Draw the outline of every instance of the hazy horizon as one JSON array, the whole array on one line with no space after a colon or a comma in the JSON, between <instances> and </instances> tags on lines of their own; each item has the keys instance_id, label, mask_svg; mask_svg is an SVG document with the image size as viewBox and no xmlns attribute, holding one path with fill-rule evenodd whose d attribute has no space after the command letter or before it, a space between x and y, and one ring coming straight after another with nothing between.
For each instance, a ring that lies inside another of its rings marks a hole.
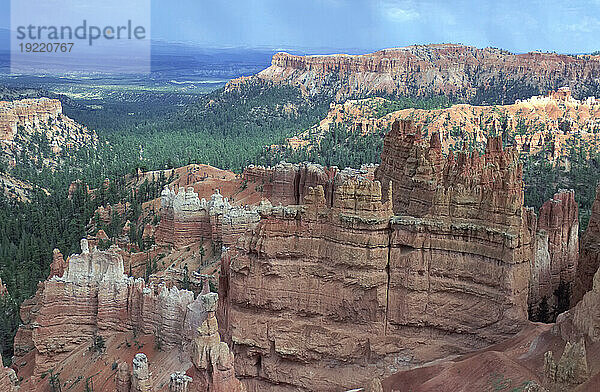
<instances>
[{"instance_id":1,"label":"hazy horizon","mask_svg":"<svg viewBox=\"0 0 600 392\"><path fill-rule=\"evenodd\" d=\"M600 0L563 2L553 1L518 2L514 0L502 2L478 2L467 0L449 2L393 0L368 1L364 0L309 0L301 2L283 2L272 0L234 0L224 3L193 0L181 0L175 3L152 0L152 40L159 42L180 42L208 48L249 48L300 51L308 53L330 52L361 53L392 47L400 47L418 44L453 43L479 47L497 47L517 53L544 51L564 53L587 53L600 50L596 38L600 33ZM0 0L0 29L10 29L10 1ZM0 35L0 50L9 46L6 32Z\"/></svg>"}]
</instances>

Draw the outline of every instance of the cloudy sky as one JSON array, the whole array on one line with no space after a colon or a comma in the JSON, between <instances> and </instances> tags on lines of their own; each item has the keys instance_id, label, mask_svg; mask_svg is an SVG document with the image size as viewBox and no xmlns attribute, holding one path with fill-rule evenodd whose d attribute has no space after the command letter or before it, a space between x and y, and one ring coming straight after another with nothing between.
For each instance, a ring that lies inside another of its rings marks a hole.
<instances>
[{"instance_id":1,"label":"cloudy sky","mask_svg":"<svg viewBox=\"0 0 600 392\"><path fill-rule=\"evenodd\" d=\"M477 0L436 1L431 0L219 0L147 0L152 2L152 35L154 39L191 42L202 46L219 47L258 47L315 50L324 49L369 50L406 45L449 42L467 44L480 47L495 46L518 52L536 50L578 53L600 50L600 0L579 1L575 0L497 0L493 1ZM8 29L10 22L9 14L0 8L0 27ZM0 0L6 11L10 0ZM95 3L87 0L78 0L78 3Z\"/></svg>"}]
</instances>

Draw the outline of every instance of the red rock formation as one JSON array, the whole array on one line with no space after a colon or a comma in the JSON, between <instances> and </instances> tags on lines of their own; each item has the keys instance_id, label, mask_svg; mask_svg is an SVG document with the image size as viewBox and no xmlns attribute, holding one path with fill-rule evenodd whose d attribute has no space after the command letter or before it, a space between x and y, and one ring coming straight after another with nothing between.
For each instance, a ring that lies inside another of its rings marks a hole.
<instances>
[{"instance_id":1,"label":"red rock formation","mask_svg":"<svg viewBox=\"0 0 600 392\"><path fill-rule=\"evenodd\" d=\"M59 249L53 249L53 260L50 266L50 274L48 278L49 279L55 276L60 278L62 277L67 267L67 263L65 262L62 254Z\"/></svg>"},{"instance_id":2,"label":"red rock formation","mask_svg":"<svg viewBox=\"0 0 600 392\"><path fill-rule=\"evenodd\" d=\"M591 290L594 276L600 265L600 185L596 190L596 199L593 204L590 219L586 230L582 237L580 252L580 256L577 268L577 279L573 294L573 304L581 299L585 293Z\"/></svg>"},{"instance_id":3,"label":"red rock formation","mask_svg":"<svg viewBox=\"0 0 600 392\"><path fill-rule=\"evenodd\" d=\"M236 373L249 390L339 390L359 387L367 380L388 374L393 369L408 368L449 355L483 347L518 332L527 319L527 295L531 249L529 212L523 206L520 165L514 150L503 151L499 140L492 140L484 156L462 154L444 160L438 138L432 137L429 143L422 142L418 131L409 124L397 124L385 141L381 165L374 175L383 182L347 177L333 180L331 205L327 201L323 187L309 188L302 206L276 207L262 211L263 218L256 229L243 238L239 248L223 258L219 290L221 303L219 316L224 338L233 343Z\"/></svg>"},{"instance_id":4,"label":"red rock formation","mask_svg":"<svg viewBox=\"0 0 600 392\"><path fill-rule=\"evenodd\" d=\"M343 377L359 378L368 376L370 371L361 365L368 357L384 358L383 343L386 298L386 272L391 204L382 202L379 183L355 180L338 187L334 197L333 208L327 208L323 187L312 188L305 197L305 207L274 207L263 211L264 216L253 235L246 236L239 255L231 256L231 263L224 261L219 288L221 304L219 313L223 336L233 343L236 373L250 391L264 390L281 382L281 391L298 385L313 391L341 388ZM331 344L336 341L344 345Z\"/></svg>"},{"instance_id":5,"label":"red rock formation","mask_svg":"<svg viewBox=\"0 0 600 392\"><path fill-rule=\"evenodd\" d=\"M506 85L516 85L537 93L551 90L557 85L569 85L574 90L583 94L594 91L598 86L597 78L600 73L600 61L594 56L573 56L536 52L516 55L499 49L489 48L482 49L454 44L419 45L383 50L374 53L356 56L345 55L299 56L282 53L275 54L270 67L258 74L257 78L265 81L299 86L306 94L315 94L326 88L332 88L338 99L354 95L365 95L380 91L407 96L449 95L476 102L503 98L510 100L521 98L517 94L523 89L517 89L513 92L507 90ZM227 88L237 88L241 82L236 80L230 83ZM331 80L334 73L341 80L337 83Z\"/></svg>"},{"instance_id":6,"label":"red rock formation","mask_svg":"<svg viewBox=\"0 0 600 392\"><path fill-rule=\"evenodd\" d=\"M25 301L21 309L23 323L15 338L15 355L20 358L33 349L35 354L34 374L39 375L62 361L81 345L90 344L96 335L106 336L119 332L136 332L155 335L158 343L165 348L181 347L191 343L192 337L181 331L193 331L202 321L202 310L195 310L193 293L175 288L155 287L146 287L144 281L126 277L123 272L123 261L114 246L105 252L96 249L88 250L87 240L82 240L82 254L69 257L64 275L60 278L55 276L39 285L36 295L32 300Z\"/></svg>"},{"instance_id":7,"label":"red rock formation","mask_svg":"<svg viewBox=\"0 0 600 392\"><path fill-rule=\"evenodd\" d=\"M209 201L199 199L198 195L191 186L187 190L180 187L178 194L168 188L164 189L161 195L160 221L155 232L155 239L158 244L169 244L181 247L186 246L206 240L210 240L221 243L225 246L229 246L236 242L239 236L247 229L254 226L260 217L253 208L234 207L216 190Z\"/></svg>"},{"instance_id":8,"label":"red rock formation","mask_svg":"<svg viewBox=\"0 0 600 392\"><path fill-rule=\"evenodd\" d=\"M550 200L544 203L540 209L537 224L537 232L535 244L535 254L532 265L532 281L530 285L529 304L535 309L544 296L551 306L554 302L554 292L558 289L561 282L571 288L573 287L576 279L577 263L579 257L578 210L573 191L562 190Z\"/></svg>"},{"instance_id":9,"label":"red rock formation","mask_svg":"<svg viewBox=\"0 0 600 392\"><path fill-rule=\"evenodd\" d=\"M303 204L305 196L310 188L320 185L324 188L326 199L330 206L333 193L333 180L338 171L337 167L332 167L328 168L318 164L310 163L293 164L282 162L273 167L267 167L251 165L245 169L242 178L247 182L261 188L265 198L269 199L273 205L294 205Z\"/></svg>"},{"instance_id":10,"label":"red rock formation","mask_svg":"<svg viewBox=\"0 0 600 392\"><path fill-rule=\"evenodd\" d=\"M226 343L222 342L219 334L217 320L215 316L217 305L218 297L216 293L212 293L201 296L207 313L207 317L203 324L198 328L198 334L194 341L192 357L192 362L194 366L188 370L187 374L191 377L192 383L188 391L233 392L242 392L243 388L240 382L236 377L234 370L234 359L233 354Z\"/></svg>"}]
</instances>

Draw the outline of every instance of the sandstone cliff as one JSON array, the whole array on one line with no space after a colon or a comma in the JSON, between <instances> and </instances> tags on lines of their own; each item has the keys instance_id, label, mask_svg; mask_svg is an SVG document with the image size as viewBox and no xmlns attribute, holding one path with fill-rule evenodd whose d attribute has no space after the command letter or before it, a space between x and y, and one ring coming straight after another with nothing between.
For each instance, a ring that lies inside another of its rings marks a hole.
<instances>
[{"instance_id":1,"label":"sandstone cliff","mask_svg":"<svg viewBox=\"0 0 600 392\"><path fill-rule=\"evenodd\" d=\"M584 96L598 94L600 84L596 81L600 71L600 61L594 56L573 56L535 52L523 54L515 54L492 48L478 48L452 44L437 44L433 45L420 45L382 50L374 53L356 56L347 55L299 56L279 52L273 56L271 66L257 75L258 79L272 82L299 86L305 94L315 94L329 88L338 100L352 96L361 95L372 95L382 92L407 96L447 95L475 103L489 102L501 103L555 89L564 86L569 86ZM243 82L235 80L227 88L234 88Z\"/></svg>"},{"instance_id":2,"label":"sandstone cliff","mask_svg":"<svg viewBox=\"0 0 600 392\"><path fill-rule=\"evenodd\" d=\"M406 123L397 125L387 137L381 165L375 173L376 181L359 176L334 176L331 203L326 196L326 183L308 188L299 205L273 207L262 211L262 218L255 230L242 237L237 248L227 253L222 260L219 318L223 336L233 344L236 373L250 391L269 390L342 390L365 385L366 381L450 355L484 347L517 333L527 320L527 297L532 240L528 213L523 207L520 166L513 150L504 151L498 141L491 142L485 155L443 157L439 138L433 137L429 142L420 140L419 130Z\"/></svg>"},{"instance_id":3,"label":"sandstone cliff","mask_svg":"<svg viewBox=\"0 0 600 392\"><path fill-rule=\"evenodd\" d=\"M555 306L557 300L555 293L570 297L571 290L575 286L579 255L579 234L578 208L575 199L574 191L561 190L550 200L544 203L540 209L536 227L536 233L532 263L531 277L529 297L529 304L534 310L538 307L541 300L545 298L550 306ZM558 290L565 290L565 293L558 293Z\"/></svg>"},{"instance_id":4,"label":"sandstone cliff","mask_svg":"<svg viewBox=\"0 0 600 392\"><path fill-rule=\"evenodd\" d=\"M160 244L170 244L181 247L208 240L228 246L232 245L244 231L258 222L259 216L255 209L234 206L216 190L209 200L200 199L192 187L182 188L176 193L166 186L161 195L160 220L155 232L156 242Z\"/></svg>"},{"instance_id":5,"label":"sandstone cliff","mask_svg":"<svg viewBox=\"0 0 600 392\"><path fill-rule=\"evenodd\" d=\"M573 294L573 303L579 301L585 293L592 289L592 283L596 272L600 266L600 185L596 190L596 199L593 204L590 219L586 230L582 237L580 252L580 256L577 271L577 280Z\"/></svg>"},{"instance_id":6,"label":"sandstone cliff","mask_svg":"<svg viewBox=\"0 0 600 392\"><path fill-rule=\"evenodd\" d=\"M343 377L364 378L373 370L366 367L370 357L385 358L386 347L380 340L375 348L371 340L384 336L385 322L389 227L388 222L392 214L390 203L382 203L379 183L363 180L353 180L338 187L334 195L333 207L327 207L323 186L311 188L305 198L304 206L274 207L263 212L263 218L253 234L244 238L238 255L226 256L222 265L222 279L219 285L222 315L220 322L224 336L233 343L236 373L251 392L278 387L282 390L326 390L343 387Z\"/></svg>"},{"instance_id":7,"label":"sandstone cliff","mask_svg":"<svg viewBox=\"0 0 600 392\"><path fill-rule=\"evenodd\" d=\"M28 158L35 161L42 160L45 166L53 167L65 149L78 149L84 146L95 146L98 141L96 133L77 123L63 114L60 101L46 98L26 99L12 102L0 101L0 146L3 157L13 167L16 163L16 159L24 152ZM53 156L36 154L32 151L27 150L28 143L34 134L43 134L48 141Z\"/></svg>"},{"instance_id":8,"label":"sandstone cliff","mask_svg":"<svg viewBox=\"0 0 600 392\"><path fill-rule=\"evenodd\" d=\"M158 285L148 285L141 279L135 279L124 274L123 261L118 248L114 245L106 251L100 251L85 239L81 243L82 254L71 255L65 262L59 251L55 250L49 280L40 283L35 297L24 302L21 311L22 323L15 339L15 368L20 379L19 383L24 390L39 391L47 390L48 372L59 375L64 386L78 391L85 386L80 383L86 375L85 383L101 380L104 390L116 390L120 392L146 392L160 390L167 384L179 385L171 375L177 372L183 374L188 370L197 376L196 384L184 377L181 381L195 386L189 391L241 391L241 386L235 377L232 366L233 357L227 345L220 340L214 315L217 298L216 294L199 295L197 299L192 292ZM195 352L204 352L211 365L195 366ZM10 378L11 370L0 370L0 386L4 386ZM81 363L82 356L87 358ZM145 352L134 352L141 349Z\"/></svg>"}]
</instances>

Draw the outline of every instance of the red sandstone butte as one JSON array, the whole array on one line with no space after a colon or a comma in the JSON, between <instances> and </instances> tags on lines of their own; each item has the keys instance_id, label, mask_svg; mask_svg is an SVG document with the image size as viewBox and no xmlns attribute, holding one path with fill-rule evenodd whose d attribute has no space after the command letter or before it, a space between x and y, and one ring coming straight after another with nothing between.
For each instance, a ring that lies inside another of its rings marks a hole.
<instances>
[{"instance_id":1,"label":"red sandstone butte","mask_svg":"<svg viewBox=\"0 0 600 392\"><path fill-rule=\"evenodd\" d=\"M350 176L334 181L332 201L328 203L323 185L309 188L301 205L271 207L261 212L262 218L255 230L246 234L223 258L219 290L221 303L218 314L223 337L233 345L236 373L248 390L343 390L364 386L369 380L455 354L480 349L514 335L526 324L531 240L527 210L523 206L521 167L515 151L502 148L499 140L492 139L484 156L463 154L443 158L438 137L422 140L420 132L409 123L396 125L385 141L381 165L372 180L359 176Z\"/></svg>"}]
</instances>

